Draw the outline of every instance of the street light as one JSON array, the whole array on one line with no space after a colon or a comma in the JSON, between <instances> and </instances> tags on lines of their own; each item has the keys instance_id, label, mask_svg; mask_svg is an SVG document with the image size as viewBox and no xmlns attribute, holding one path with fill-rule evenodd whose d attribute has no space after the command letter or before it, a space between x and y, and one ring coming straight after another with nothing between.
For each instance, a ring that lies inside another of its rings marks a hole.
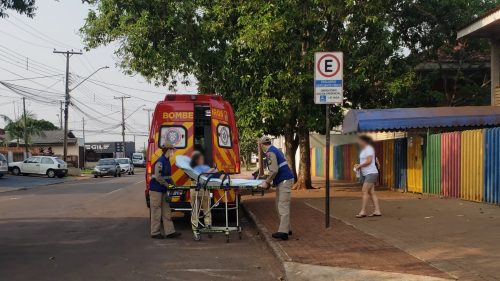
<instances>
[{"instance_id":1,"label":"street light","mask_svg":"<svg viewBox=\"0 0 500 281\"><path fill-rule=\"evenodd\" d=\"M110 67L108 66L104 66L102 67L101 67L96 70L87 77L81 81L74 87L71 89L69 89L70 93L72 91L80 85L91 77L99 71L103 69L107 69Z\"/></svg>"},{"instance_id":2,"label":"street light","mask_svg":"<svg viewBox=\"0 0 500 281\"><path fill-rule=\"evenodd\" d=\"M64 161L67 161L67 153L68 123L68 107L70 100L70 92L72 91L99 71L103 69L108 69L109 67L108 66L104 66L99 68L77 84L76 86L71 89L68 88L70 87L66 87L67 95L66 93L65 108L64 136L63 149L63 155ZM68 79L68 71L67 74L66 79Z\"/></svg>"}]
</instances>

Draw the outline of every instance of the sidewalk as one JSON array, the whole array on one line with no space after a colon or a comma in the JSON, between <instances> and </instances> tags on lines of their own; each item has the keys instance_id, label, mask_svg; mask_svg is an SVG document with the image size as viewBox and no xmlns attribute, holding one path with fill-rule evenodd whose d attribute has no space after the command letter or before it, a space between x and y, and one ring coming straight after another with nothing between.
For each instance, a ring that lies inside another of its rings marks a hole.
<instances>
[{"instance_id":1,"label":"sidewalk","mask_svg":"<svg viewBox=\"0 0 500 281\"><path fill-rule=\"evenodd\" d=\"M293 191L292 218L294 235L291 241L279 242L270 239L271 245L276 245L275 249L285 253L286 261L291 260L298 263L318 265L336 266L341 268L368 269L386 272L400 272L464 280L491 281L500 279L498 272L500 265L500 241L499 237L500 221L500 206L426 195L398 192L377 188L377 193L382 206L383 217L358 219L353 216L359 211L361 194L359 184L333 181L331 205L332 229L324 230L324 189ZM274 193L270 192L264 197L244 197L246 208L255 214L255 218L268 233L274 232L279 221L274 210ZM315 178L312 185L319 187L324 186L324 179ZM377 280L387 280L380 276Z\"/></svg>"},{"instance_id":2,"label":"sidewalk","mask_svg":"<svg viewBox=\"0 0 500 281\"><path fill-rule=\"evenodd\" d=\"M331 228L325 229L324 215L321 211L306 204L309 197L307 191L294 192L292 203L292 218L293 234L288 241L278 241L269 239L269 243L279 258L284 262L291 262L284 265L289 280L311 280L312 276L299 278L304 273L304 269L290 270L298 266L289 267L295 263L319 266L327 266L316 268L310 272L329 272L328 278L321 278L321 275L315 277L314 280L358 280L352 277L353 271L346 275L345 269L352 269L363 277L359 280L437 280L434 278L451 278L449 275L395 247L384 241L355 228L337 219L331 219ZM275 211L274 198L274 192L268 192L264 197L252 196L244 196L244 207L255 221L263 235L267 237L276 230L278 223L278 218ZM394 276L387 277L389 272L396 273L410 274L393 278ZM365 271L358 270L371 270L367 272L381 278L368 277L364 275ZM333 279L334 274L338 277ZM424 275L419 277L413 275ZM340 276L350 276L345 278Z\"/></svg>"}]
</instances>

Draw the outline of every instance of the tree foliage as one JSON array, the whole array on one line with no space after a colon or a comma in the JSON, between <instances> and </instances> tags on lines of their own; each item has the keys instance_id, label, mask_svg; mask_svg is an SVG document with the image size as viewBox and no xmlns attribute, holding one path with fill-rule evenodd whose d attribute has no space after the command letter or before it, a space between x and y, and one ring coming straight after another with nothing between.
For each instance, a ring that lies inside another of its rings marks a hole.
<instances>
[{"instance_id":1,"label":"tree foliage","mask_svg":"<svg viewBox=\"0 0 500 281\"><path fill-rule=\"evenodd\" d=\"M58 130L59 128L49 121L41 119L41 120L36 119L35 115L28 112L25 119L23 115L14 120L11 119L5 115L1 115L7 124L4 128L10 140L17 140L18 147L20 140L25 140L25 126L28 144L31 144L32 138L33 136L42 135L43 131Z\"/></svg>"},{"instance_id":2,"label":"tree foliage","mask_svg":"<svg viewBox=\"0 0 500 281\"><path fill-rule=\"evenodd\" d=\"M175 87L180 83L189 83L190 77L195 77L200 93L215 92L221 94L234 105L241 137L251 147L252 140L263 134L284 135L286 142L287 160L294 167L297 147L301 149L298 188L310 187L309 133L313 131L324 133L330 129L324 126L325 112L324 107L313 104L313 54L318 51L339 50L344 52L344 107L335 107L330 116L332 125L341 124L343 108L368 108L423 105L428 106L465 104L480 101L485 91L461 66L466 66L465 58L475 52L484 51L484 44L456 41L456 29L496 3L496 0L386 0L382 1L324 0L278 0L274 1L254 0L239 1L229 0L151 0L147 1L91 0L97 7L90 11L81 32L88 49L116 42L120 65L127 73L139 73L154 83ZM442 70L443 57L453 60L459 67L452 72ZM421 71L416 67L430 61L437 62L438 69Z\"/></svg>"},{"instance_id":3,"label":"tree foliage","mask_svg":"<svg viewBox=\"0 0 500 281\"><path fill-rule=\"evenodd\" d=\"M20 14L25 14L29 17L33 17L36 9L35 2L35 0L0 0L0 18L8 16L7 12L8 10L12 10Z\"/></svg>"}]
</instances>

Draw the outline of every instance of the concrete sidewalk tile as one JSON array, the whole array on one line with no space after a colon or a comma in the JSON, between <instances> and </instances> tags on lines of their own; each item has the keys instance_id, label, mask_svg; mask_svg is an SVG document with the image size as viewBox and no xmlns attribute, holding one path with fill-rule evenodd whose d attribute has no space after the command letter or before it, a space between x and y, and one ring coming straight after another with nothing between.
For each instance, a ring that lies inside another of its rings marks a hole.
<instances>
[{"instance_id":1,"label":"concrete sidewalk tile","mask_svg":"<svg viewBox=\"0 0 500 281\"><path fill-rule=\"evenodd\" d=\"M328 230L324 228L324 214L306 205L303 199L293 197L292 202L292 222L293 234L288 241L277 241L269 237L271 232L275 231L279 222L275 210L273 193L269 193L264 197L245 197L244 206L275 253L282 262L290 261L314 265L320 265L336 267L342 267L429 276L441 278L451 278L448 275L382 240L361 231L336 219L331 219L331 226Z\"/></svg>"},{"instance_id":2,"label":"concrete sidewalk tile","mask_svg":"<svg viewBox=\"0 0 500 281\"><path fill-rule=\"evenodd\" d=\"M409 281L443 281L448 279L426 276L378 271L358 269L326 266L312 265L290 262L285 262L284 266L288 281L304 281L308 280L321 281L366 281L370 280L385 281L398 281L402 280Z\"/></svg>"}]
</instances>

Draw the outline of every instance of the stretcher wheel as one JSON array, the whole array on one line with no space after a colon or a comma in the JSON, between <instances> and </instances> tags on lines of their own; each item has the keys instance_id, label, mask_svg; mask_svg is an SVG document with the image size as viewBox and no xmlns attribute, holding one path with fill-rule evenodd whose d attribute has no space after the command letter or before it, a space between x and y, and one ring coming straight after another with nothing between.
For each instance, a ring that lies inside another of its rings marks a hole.
<instances>
[{"instance_id":1,"label":"stretcher wheel","mask_svg":"<svg viewBox=\"0 0 500 281\"><path fill-rule=\"evenodd\" d=\"M196 241L200 241L201 240L201 236L200 233L194 232L194 240Z\"/></svg>"}]
</instances>

